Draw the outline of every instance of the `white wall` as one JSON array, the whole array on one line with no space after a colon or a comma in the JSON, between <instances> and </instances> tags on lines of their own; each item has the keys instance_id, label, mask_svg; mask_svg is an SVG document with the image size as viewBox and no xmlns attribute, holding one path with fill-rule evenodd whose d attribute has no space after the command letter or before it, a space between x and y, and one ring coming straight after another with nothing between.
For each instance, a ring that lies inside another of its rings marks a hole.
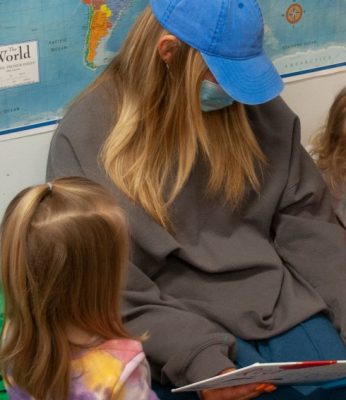
<instances>
[{"instance_id":1,"label":"white wall","mask_svg":"<svg viewBox=\"0 0 346 400\"><path fill-rule=\"evenodd\" d=\"M52 132L42 134L28 135L19 138L9 135L5 138L0 136L0 220L8 203L14 196L17 192L27 186L43 182L45 178L45 166Z\"/></svg>"},{"instance_id":2,"label":"white wall","mask_svg":"<svg viewBox=\"0 0 346 400\"><path fill-rule=\"evenodd\" d=\"M27 134L22 137L14 135L9 135L5 137L0 137L0 220L8 203L17 192L26 186L39 183L45 181L45 169L50 140L53 132L31 135ZM302 142L306 145L310 136L314 134L323 123L326 117L327 112L335 95L344 86L346 86L346 72L315 78L286 84L283 96L291 108L300 116L302 125Z\"/></svg>"},{"instance_id":3,"label":"white wall","mask_svg":"<svg viewBox=\"0 0 346 400\"><path fill-rule=\"evenodd\" d=\"M324 123L326 119L328 111L336 95L346 84L346 72L342 72L331 75L327 75L296 82L286 84L283 94L284 99L289 105L300 117L302 130L302 142L304 145L308 144L309 140L318 130Z\"/></svg>"}]
</instances>

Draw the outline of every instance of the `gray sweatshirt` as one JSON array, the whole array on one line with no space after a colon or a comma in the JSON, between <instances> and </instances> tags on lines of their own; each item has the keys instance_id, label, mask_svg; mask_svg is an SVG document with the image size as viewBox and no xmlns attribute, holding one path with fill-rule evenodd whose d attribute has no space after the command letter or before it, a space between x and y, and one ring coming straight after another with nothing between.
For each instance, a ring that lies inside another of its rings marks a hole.
<instances>
[{"instance_id":1,"label":"gray sweatshirt","mask_svg":"<svg viewBox=\"0 0 346 400\"><path fill-rule=\"evenodd\" d=\"M338 200L336 208L336 213L344 227L346 228L346 198L344 198L339 200Z\"/></svg>"},{"instance_id":2,"label":"gray sweatshirt","mask_svg":"<svg viewBox=\"0 0 346 400\"><path fill-rule=\"evenodd\" d=\"M128 282L123 301L124 317L130 330L137 335L149 331L150 339L143 343L155 379L181 385L214 375L226 368L232 367L236 352L235 336L248 340L269 338L281 333L319 312L325 312L346 339L346 233L335 221L328 192L312 161L300 144L300 129L298 119L279 97L265 105L247 107L248 116L258 140L269 161L269 166L265 173L260 195L249 190L241 210L235 212L220 199L211 199L205 195L207 171L201 160L197 162L189 180L172 207L171 213L176 232L174 236L168 233L139 207L125 197L106 176L98 161L100 148L115 122L115 108L114 89L110 83L98 88L74 104L64 118L53 138L48 161L47 179L75 175L89 177L113 190L129 217L132 245Z\"/></svg>"},{"instance_id":3,"label":"gray sweatshirt","mask_svg":"<svg viewBox=\"0 0 346 400\"><path fill-rule=\"evenodd\" d=\"M340 189L340 194L337 196L335 195L332 200L336 213L337 217L338 217L340 222L345 228L346 230L346 181L343 186Z\"/></svg>"}]
</instances>

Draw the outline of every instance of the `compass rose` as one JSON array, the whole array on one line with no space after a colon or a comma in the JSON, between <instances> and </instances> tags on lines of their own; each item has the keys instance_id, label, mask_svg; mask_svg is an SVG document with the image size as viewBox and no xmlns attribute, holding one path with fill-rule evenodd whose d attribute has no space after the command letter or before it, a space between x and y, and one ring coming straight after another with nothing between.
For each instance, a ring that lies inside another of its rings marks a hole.
<instances>
[{"instance_id":1,"label":"compass rose","mask_svg":"<svg viewBox=\"0 0 346 400\"><path fill-rule=\"evenodd\" d=\"M302 6L298 3L292 3L288 8L285 15L287 20L290 24L294 25L299 22L302 18L304 10L303 10Z\"/></svg>"}]
</instances>

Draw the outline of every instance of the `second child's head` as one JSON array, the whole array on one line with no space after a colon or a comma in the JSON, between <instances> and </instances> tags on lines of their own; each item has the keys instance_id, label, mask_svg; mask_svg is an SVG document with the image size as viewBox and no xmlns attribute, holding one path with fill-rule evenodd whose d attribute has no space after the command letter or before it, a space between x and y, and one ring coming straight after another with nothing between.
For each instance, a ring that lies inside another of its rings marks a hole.
<instances>
[{"instance_id":1,"label":"second child's head","mask_svg":"<svg viewBox=\"0 0 346 400\"><path fill-rule=\"evenodd\" d=\"M312 152L315 158L318 166L324 174L329 185L333 193L338 196L343 194L346 189L346 87L338 93L330 109L326 124L324 128L319 135L315 139Z\"/></svg>"},{"instance_id":2,"label":"second child's head","mask_svg":"<svg viewBox=\"0 0 346 400\"><path fill-rule=\"evenodd\" d=\"M61 365L69 359L69 346L68 329L73 327L94 337L104 339L129 336L122 324L119 307L120 297L128 255L127 225L122 212L110 194L99 185L83 178L62 178L47 184L38 185L24 190L13 199L4 216L1 233L1 272L5 303L5 332L2 345L1 360L6 371L10 370L15 382L30 391L43 378L54 386L54 381ZM63 374L68 381L68 367Z\"/></svg>"}]
</instances>

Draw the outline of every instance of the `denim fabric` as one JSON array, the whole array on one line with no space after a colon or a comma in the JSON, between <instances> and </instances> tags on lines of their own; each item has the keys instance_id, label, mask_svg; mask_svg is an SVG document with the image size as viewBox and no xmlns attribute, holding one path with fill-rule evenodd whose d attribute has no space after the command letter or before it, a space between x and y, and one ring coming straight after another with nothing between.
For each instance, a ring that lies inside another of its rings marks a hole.
<instances>
[{"instance_id":1,"label":"denim fabric","mask_svg":"<svg viewBox=\"0 0 346 400\"><path fill-rule=\"evenodd\" d=\"M326 360L346 359L346 346L343 342L340 336L329 320L322 315L318 315L298 325L294 328L282 334L268 340L256 341L246 341L239 339L237 341L237 356L236 363L238 367L243 367L251 364L255 362L275 362ZM261 396L257 399L270 400L278 399L283 400L309 399L314 400L346 400L346 388L328 390L315 386L301 386L289 387L285 386L272 393Z\"/></svg>"},{"instance_id":2,"label":"denim fabric","mask_svg":"<svg viewBox=\"0 0 346 400\"><path fill-rule=\"evenodd\" d=\"M346 346L329 320L322 315L317 315L302 323L290 330L282 334L267 340L253 341L245 341L241 339L237 339L237 357L235 362L238 368L247 366L256 362L276 362L326 360L346 359ZM311 386L295 386L293 387L286 386L278 388L275 392L264 394L257 398L260 400L346 400L346 387L342 387L337 389L323 389L323 387ZM161 400L198 400L198 395L193 392L189 393L173 394L169 392L171 388L163 387L154 382L153 389Z\"/></svg>"},{"instance_id":3,"label":"denim fabric","mask_svg":"<svg viewBox=\"0 0 346 400\"><path fill-rule=\"evenodd\" d=\"M174 387L163 386L158 383L154 381L152 383L152 389L160 400L199 400L199 396L194 392L176 393L171 393L171 389Z\"/></svg>"}]
</instances>

